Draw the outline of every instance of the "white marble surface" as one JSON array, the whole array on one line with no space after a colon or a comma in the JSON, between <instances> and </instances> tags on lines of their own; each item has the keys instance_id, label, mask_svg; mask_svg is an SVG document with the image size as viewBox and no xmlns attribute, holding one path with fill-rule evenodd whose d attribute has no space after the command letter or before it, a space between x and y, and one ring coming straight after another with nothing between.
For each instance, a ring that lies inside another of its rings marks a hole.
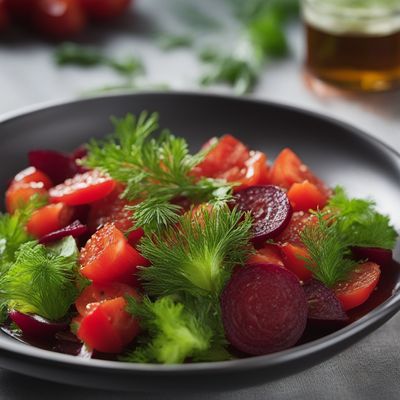
<instances>
[{"instance_id":1,"label":"white marble surface","mask_svg":"<svg viewBox=\"0 0 400 400\"><path fill-rule=\"evenodd\" d=\"M364 398L397 399L400 387L399 379L400 373L400 318L397 317L364 340L338 356L305 372L269 385L238 392L203 396L194 394L193 399L236 400L247 399L353 399ZM303 34L299 25L294 24L290 29L292 56L288 59L266 65L261 81L252 96L298 106L332 116L352 124L379 138L400 151L400 93L346 97L320 97L308 89L302 75ZM85 70L75 67L59 68L54 65L52 58L53 45L30 37L17 35L12 37L10 41L0 41L0 115L38 103L79 97L84 92L106 85L118 84L122 78L105 68ZM198 90L197 80L204 68L198 64L194 51L182 50L163 52L155 46L150 33L160 27L177 33L187 30L170 11L185 0L137 0L134 12L119 24L105 31L93 29L84 38L85 42L100 45L110 54L119 55L136 54L144 59L147 72L141 83L166 83L175 90ZM0 399L48 398L62 398L113 399L132 398L132 396L77 388L43 382L0 370ZM205 0L200 5L222 22L226 30L208 34L197 32L200 43L209 43L213 38L222 44L231 43L235 36L235 26L227 15L222 1ZM142 394L134 397L145 399L168 398ZM229 89L220 87L209 90L230 93Z\"/></svg>"}]
</instances>

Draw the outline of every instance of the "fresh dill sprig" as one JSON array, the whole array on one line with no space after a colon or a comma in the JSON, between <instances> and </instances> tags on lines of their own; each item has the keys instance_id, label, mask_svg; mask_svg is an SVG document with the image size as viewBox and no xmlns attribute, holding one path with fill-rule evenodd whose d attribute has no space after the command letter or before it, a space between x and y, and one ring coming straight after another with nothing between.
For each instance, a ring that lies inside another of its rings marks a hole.
<instances>
[{"instance_id":1,"label":"fresh dill sprig","mask_svg":"<svg viewBox=\"0 0 400 400\"><path fill-rule=\"evenodd\" d=\"M305 227L300 236L302 241L307 249L309 256L306 260L306 265L313 273L314 277L324 283L326 286L331 287L337 282L345 279L350 271L357 265L356 261L350 259L351 252L347 244L344 240L339 229L337 221L331 221L322 212L315 212L318 219L317 224L310 225Z\"/></svg>"},{"instance_id":2,"label":"fresh dill sprig","mask_svg":"<svg viewBox=\"0 0 400 400\"><path fill-rule=\"evenodd\" d=\"M46 204L46 199L35 194L28 202L20 207L12 214L0 214L0 275L7 271L11 263L15 261L15 253L22 244L32 239L25 229L26 224L35 210Z\"/></svg>"},{"instance_id":3,"label":"fresh dill sprig","mask_svg":"<svg viewBox=\"0 0 400 400\"><path fill-rule=\"evenodd\" d=\"M251 226L251 217L235 209L231 210L226 205L210 209L202 208L195 213L189 212L180 217L176 226L169 226L157 235L148 235L143 238L139 248L144 257L151 261L151 266L141 270L140 275L147 293L158 296L182 294L188 294L195 297L202 296L211 296L216 300L229 277L233 268L244 263L250 251L249 242Z\"/></svg>"},{"instance_id":4,"label":"fresh dill sprig","mask_svg":"<svg viewBox=\"0 0 400 400\"><path fill-rule=\"evenodd\" d=\"M189 311L185 305L169 296L152 301L147 296L139 303L132 297L127 298L128 305L126 310L140 320L141 326L146 332L145 340L131 352L120 358L122 361L147 363L154 362L167 364L180 363L184 362L187 358L203 353L210 347L213 335L213 331L207 322L208 318L206 314L198 309Z\"/></svg>"},{"instance_id":5,"label":"fresh dill sprig","mask_svg":"<svg viewBox=\"0 0 400 400\"><path fill-rule=\"evenodd\" d=\"M144 112L137 117L129 115L120 120L114 120L115 128L115 133L107 139L103 141L92 140L88 146L88 156L85 163L89 168L98 168L106 172L119 182L126 184L126 189L123 196L131 200L143 200L140 204L132 207L136 226L140 226L149 231L158 229L160 225L167 225L176 221L182 210L182 206L170 204L171 200L178 197L187 197L198 202L216 199L221 201L229 198L232 185L223 180L219 180L207 178L198 179L192 175L193 168L203 160L210 148L191 155L186 141L165 131L156 137L151 137L158 130L158 115L154 113L150 115Z\"/></svg>"},{"instance_id":6,"label":"fresh dill sprig","mask_svg":"<svg viewBox=\"0 0 400 400\"><path fill-rule=\"evenodd\" d=\"M75 284L75 277L77 273L77 267L78 251L75 241L72 237L67 237L55 246L47 248L33 241L22 244L16 254L16 260L11 266L7 273L0 278L0 300L2 305L26 313L33 313L54 321L63 318L78 295L78 290Z\"/></svg>"}]
</instances>

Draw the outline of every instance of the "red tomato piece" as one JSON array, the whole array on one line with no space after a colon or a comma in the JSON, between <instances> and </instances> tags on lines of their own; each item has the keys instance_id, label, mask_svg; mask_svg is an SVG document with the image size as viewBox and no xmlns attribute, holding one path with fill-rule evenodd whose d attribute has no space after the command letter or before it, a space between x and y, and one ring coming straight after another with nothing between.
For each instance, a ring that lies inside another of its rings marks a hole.
<instances>
[{"instance_id":1,"label":"red tomato piece","mask_svg":"<svg viewBox=\"0 0 400 400\"><path fill-rule=\"evenodd\" d=\"M7 29L9 25L9 16L5 0L0 0L0 32Z\"/></svg>"},{"instance_id":2,"label":"red tomato piece","mask_svg":"<svg viewBox=\"0 0 400 400\"><path fill-rule=\"evenodd\" d=\"M49 193L51 202L55 203L59 202L63 202L69 205L80 205L92 203L105 197L115 189L116 182L109 177L96 170L92 170L82 174L78 174L62 183L50 189Z\"/></svg>"},{"instance_id":3,"label":"red tomato piece","mask_svg":"<svg viewBox=\"0 0 400 400\"><path fill-rule=\"evenodd\" d=\"M42 182L43 184L45 189L50 189L53 185L53 184L50 178L44 173L40 171L34 167L28 167L20 172L15 176L13 181L12 184L17 183L21 183Z\"/></svg>"},{"instance_id":4,"label":"red tomato piece","mask_svg":"<svg viewBox=\"0 0 400 400\"><path fill-rule=\"evenodd\" d=\"M343 310L347 311L364 303L372 293L378 283L381 273L379 265L372 262L369 262L358 265L356 269L352 271L346 281L337 283L333 288L334 291L342 306Z\"/></svg>"},{"instance_id":5,"label":"red tomato piece","mask_svg":"<svg viewBox=\"0 0 400 400\"><path fill-rule=\"evenodd\" d=\"M284 265L280 251L278 246L271 244L266 244L265 246L257 250L256 254L251 255L247 261L247 264L262 264L264 263L278 265L283 267Z\"/></svg>"},{"instance_id":6,"label":"red tomato piece","mask_svg":"<svg viewBox=\"0 0 400 400\"><path fill-rule=\"evenodd\" d=\"M70 207L62 203L53 204L47 205L35 211L28 222L26 228L29 233L36 238L40 238L50 233L58 230L68 225L70 221L73 214L73 209Z\"/></svg>"},{"instance_id":7,"label":"red tomato piece","mask_svg":"<svg viewBox=\"0 0 400 400\"><path fill-rule=\"evenodd\" d=\"M133 227L132 212L126 209L126 206L135 204L120 198L121 193L123 192L123 188L121 185L117 185L115 189L106 197L92 204L88 220L88 225L91 232L94 232L101 227L108 223L113 223L118 229L124 233L128 232ZM144 234L143 230L140 228L135 230L134 230L128 234L128 240L131 245L135 245L141 238Z\"/></svg>"},{"instance_id":8,"label":"red tomato piece","mask_svg":"<svg viewBox=\"0 0 400 400\"><path fill-rule=\"evenodd\" d=\"M119 297L124 297L125 295L129 295L134 297L139 300L140 298L136 290L129 286L125 284L121 283L112 283L110 284L92 284L84 289L78 298L75 303L77 310L81 316L87 315L93 308L92 304L97 305L99 303Z\"/></svg>"},{"instance_id":9,"label":"red tomato piece","mask_svg":"<svg viewBox=\"0 0 400 400\"><path fill-rule=\"evenodd\" d=\"M308 168L294 152L288 148L284 148L278 156L271 168L270 173L270 183L289 189L294 183L300 183L306 180L318 186L327 190L321 180L314 175L312 171Z\"/></svg>"},{"instance_id":10,"label":"red tomato piece","mask_svg":"<svg viewBox=\"0 0 400 400\"><path fill-rule=\"evenodd\" d=\"M312 273L306 266L306 262L301 258L308 258L309 256L308 252L305 247L295 245L288 243L281 245L281 249L284 266L291 271L302 281L306 281L312 277Z\"/></svg>"},{"instance_id":11,"label":"red tomato piece","mask_svg":"<svg viewBox=\"0 0 400 400\"><path fill-rule=\"evenodd\" d=\"M36 29L43 34L58 39L74 36L82 31L86 24L86 18L83 10L78 0L36 0L34 9L32 13L32 22Z\"/></svg>"},{"instance_id":12,"label":"red tomato piece","mask_svg":"<svg viewBox=\"0 0 400 400\"><path fill-rule=\"evenodd\" d=\"M113 299L101 302L95 307L87 315L83 317L77 332L77 336L87 345L91 348L106 353L120 353L126 345L130 343L138 334L140 330L139 324L137 320L125 310L126 304L126 300L122 297L118 297Z\"/></svg>"},{"instance_id":13,"label":"red tomato piece","mask_svg":"<svg viewBox=\"0 0 400 400\"><path fill-rule=\"evenodd\" d=\"M321 209L326 205L328 199L326 193L320 190L316 185L306 180L301 183L294 183L288 191L287 195L292 206L294 211L302 211L306 212L310 210L314 210Z\"/></svg>"},{"instance_id":14,"label":"red tomato piece","mask_svg":"<svg viewBox=\"0 0 400 400\"><path fill-rule=\"evenodd\" d=\"M128 9L131 3L131 0L80 0L81 3L84 9L90 17L96 20L108 20L116 17L120 15L127 9Z\"/></svg>"},{"instance_id":15,"label":"red tomato piece","mask_svg":"<svg viewBox=\"0 0 400 400\"><path fill-rule=\"evenodd\" d=\"M105 283L118 282L129 283L133 285L137 285L135 274L138 266L147 266L148 262L145 258L141 256L137 250L130 246L123 233L116 228L113 224L107 224L95 233L82 249L80 258L81 268L81 273L95 283Z\"/></svg>"},{"instance_id":16,"label":"red tomato piece","mask_svg":"<svg viewBox=\"0 0 400 400\"><path fill-rule=\"evenodd\" d=\"M305 227L311 224L315 224L317 222L317 218L309 213L301 211L293 213L291 220L288 225L285 229L276 239L277 242L283 244L289 242L298 245L302 245L300 237L301 233Z\"/></svg>"},{"instance_id":17,"label":"red tomato piece","mask_svg":"<svg viewBox=\"0 0 400 400\"><path fill-rule=\"evenodd\" d=\"M216 146L209 152L205 158L193 171L196 176L204 176L214 178L218 178L224 173L232 168L237 167L240 169L245 166L245 161L250 158L250 153L246 146L231 135L225 135L220 138ZM213 144L213 141L209 141L204 147L206 148Z\"/></svg>"},{"instance_id":18,"label":"red tomato piece","mask_svg":"<svg viewBox=\"0 0 400 400\"><path fill-rule=\"evenodd\" d=\"M5 200L6 204L6 208L7 212L11 214L24 205L29 201L31 197L37 194L40 196L47 197L48 193L44 186L43 182L32 182L28 183L16 183L11 185L6 192Z\"/></svg>"}]
</instances>

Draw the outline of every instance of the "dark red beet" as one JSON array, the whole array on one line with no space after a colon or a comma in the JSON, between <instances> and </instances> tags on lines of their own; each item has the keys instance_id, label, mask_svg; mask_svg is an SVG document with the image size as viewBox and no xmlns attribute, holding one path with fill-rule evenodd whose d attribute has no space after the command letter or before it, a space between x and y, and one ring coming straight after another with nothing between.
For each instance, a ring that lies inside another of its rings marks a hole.
<instances>
[{"instance_id":1,"label":"dark red beet","mask_svg":"<svg viewBox=\"0 0 400 400\"><path fill-rule=\"evenodd\" d=\"M39 316L35 315L30 315L24 314L15 310L11 310L9 314L10 319L19 327L26 336L41 339L53 338L57 332L63 331L68 329L68 322L52 322Z\"/></svg>"},{"instance_id":2,"label":"dark red beet","mask_svg":"<svg viewBox=\"0 0 400 400\"><path fill-rule=\"evenodd\" d=\"M36 150L28 152L28 156L30 165L35 167L48 175L55 185L63 182L67 179L72 177L80 171L74 159L67 154L50 150Z\"/></svg>"},{"instance_id":3,"label":"dark red beet","mask_svg":"<svg viewBox=\"0 0 400 400\"><path fill-rule=\"evenodd\" d=\"M222 318L226 337L233 346L242 352L253 355L262 355L286 349L292 346L299 340L305 329L307 321L307 303L304 291L297 277L289 271L273 264L254 264L239 269L235 272L222 293L221 300Z\"/></svg>"},{"instance_id":4,"label":"dark red beet","mask_svg":"<svg viewBox=\"0 0 400 400\"><path fill-rule=\"evenodd\" d=\"M234 202L241 211L250 211L253 217L253 232L252 240L255 244L259 244L268 239L276 237L289 223L292 213L292 208L284 190L276 186L270 185L263 186L255 186L243 189L237 192L234 198Z\"/></svg>"},{"instance_id":5,"label":"dark red beet","mask_svg":"<svg viewBox=\"0 0 400 400\"><path fill-rule=\"evenodd\" d=\"M348 317L344 311L339 301L332 290L319 281L314 279L311 279L304 284L303 287L306 297L308 305L308 318L313 320L334 321L344 321L348 320Z\"/></svg>"},{"instance_id":6,"label":"dark red beet","mask_svg":"<svg viewBox=\"0 0 400 400\"><path fill-rule=\"evenodd\" d=\"M69 225L59 230L55 231L43 236L39 239L39 243L44 244L59 240L67 236L72 236L76 238L86 233L88 229L86 225L81 224L80 221L77 220Z\"/></svg>"},{"instance_id":7,"label":"dark red beet","mask_svg":"<svg viewBox=\"0 0 400 400\"><path fill-rule=\"evenodd\" d=\"M71 153L71 157L75 160L81 159L85 157L87 157L86 156L88 152L87 147L84 145L82 145L77 148Z\"/></svg>"},{"instance_id":8,"label":"dark red beet","mask_svg":"<svg viewBox=\"0 0 400 400\"><path fill-rule=\"evenodd\" d=\"M375 263L381 266L387 265L392 261L393 257L392 250L380 248L372 247L360 247L356 246L352 248L352 252L355 258L361 260L367 260Z\"/></svg>"}]
</instances>

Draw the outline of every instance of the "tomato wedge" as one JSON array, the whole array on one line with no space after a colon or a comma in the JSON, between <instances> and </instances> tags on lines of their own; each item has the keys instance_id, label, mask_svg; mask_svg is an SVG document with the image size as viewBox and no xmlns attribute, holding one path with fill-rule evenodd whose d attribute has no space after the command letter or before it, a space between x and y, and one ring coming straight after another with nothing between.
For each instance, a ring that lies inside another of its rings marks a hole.
<instances>
[{"instance_id":1,"label":"tomato wedge","mask_svg":"<svg viewBox=\"0 0 400 400\"><path fill-rule=\"evenodd\" d=\"M62 183L50 189L49 193L51 202L55 203L59 202L63 202L68 205L80 205L92 203L105 197L112 192L116 185L116 182L109 177L96 170L92 170L82 174L78 174Z\"/></svg>"},{"instance_id":2,"label":"tomato wedge","mask_svg":"<svg viewBox=\"0 0 400 400\"><path fill-rule=\"evenodd\" d=\"M47 205L35 211L28 222L26 228L28 232L36 238L40 238L50 233L61 229L68 225L70 221L73 214L73 209L63 203L53 204Z\"/></svg>"},{"instance_id":3,"label":"tomato wedge","mask_svg":"<svg viewBox=\"0 0 400 400\"><path fill-rule=\"evenodd\" d=\"M128 285L121 283L112 283L110 284L92 284L85 288L78 298L75 303L77 310L81 316L87 315L93 308L93 303L95 306L99 303L119 297L124 297L125 295L129 295L134 297L139 300L140 296L138 295L137 291Z\"/></svg>"},{"instance_id":4,"label":"tomato wedge","mask_svg":"<svg viewBox=\"0 0 400 400\"><path fill-rule=\"evenodd\" d=\"M288 191L287 195L292 206L294 211L302 211L306 212L310 210L314 210L321 209L326 205L328 199L327 195L314 184L306 180L300 183L294 183Z\"/></svg>"},{"instance_id":5,"label":"tomato wedge","mask_svg":"<svg viewBox=\"0 0 400 400\"><path fill-rule=\"evenodd\" d=\"M82 249L80 258L81 268L81 273L95 283L108 283L117 282L128 283L134 285L138 285L136 274L138 266L147 266L148 262L145 258L141 256L137 250L130 246L123 233L116 228L114 224L107 224L95 233Z\"/></svg>"},{"instance_id":6,"label":"tomato wedge","mask_svg":"<svg viewBox=\"0 0 400 400\"><path fill-rule=\"evenodd\" d=\"M47 197L48 193L44 186L43 182L37 182L23 183L25 182L18 183L18 182L11 185L6 192L5 199L7 212L11 214L15 212L19 208L20 208L29 202L30 198L36 194L42 197Z\"/></svg>"},{"instance_id":7,"label":"tomato wedge","mask_svg":"<svg viewBox=\"0 0 400 400\"><path fill-rule=\"evenodd\" d=\"M82 318L76 335L90 348L106 353L120 353L126 345L130 343L138 334L140 330L139 323L132 315L125 311L126 301L123 296L97 303L92 303L92 309L87 315Z\"/></svg>"},{"instance_id":8,"label":"tomato wedge","mask_svg":"<svg viewBox=\"0 0 400 400\"><path fill-rule=\"evenodd\" d=\"M300 236L301 233L305 227L311 224L315 224L317 222L317 218L313 215L307 212L299 211L301 212L294 212L290 221L288 225L280 235L276 238L276 242L284 244L284 243L290 243L298 245L302 245L302 242Z\"/></svg>"},{"instance_id":9,"label":"tomato wedge","mask_svg":"<svg viewBox=\"0 0 400 400\"><path fill-rule=\"evenodd\" d=\"M323 182L317 177L313 173L291 149L285 147L277 157L270 170L270 183L289 189L294 183L300 183L306 180L316 185L328 193L328 191Z\"/></svg>"},{"instance_id":10,"label":"tomato wedge","mask_svg":"<svg viewBox=\"0 0 400 400\"><path fill-rule=\"evenodd\" d=\"M341 303L343 310L347 311L364 303L372 293L379 281L381 271L378 264L372 262L369 262L358 265L356 269L352 271L346 281L337 283L333 288L334 292Z\"/></svg>"},{"instance_id":11,"label":"tomato wedge","mask_svg":"<svg viewBox=\"0 0 400 400\"><path fill-rule=\"evenodd\" d=\"M251 255L247 261L247 264L253 264L264 263L278 265L283 267L284 265L280 251L278 246L271 244L266 244L263 248L258 249L256 253Z\"/></svg>"},{"instance_id":12,"label":"tomato wedge","mask_svg":"<svg viewBox=\"0 0 400 400\"><path fill-rule=\"evenodd\" d=\"M307 257L308 259L309 255L305 247L300 246L288 243L287 243L280 246L282 254L283 263L286 268L290 270L302 281L306 281L312 277L312 273L306 266L306 262L302 259Z\"/></svg>"},{"instance_id":13,"label":"tomato wedge","mask_svg":"<svg viewBox=\"0 0 400 400\"><path fill-rule=\"evenodd\" d=\"M15 176L13 181L12 184L17 183L24 183L39 182L43 183L44 188L46 189L50 189L53 185L52 181L51 180L46 174L39 170L34 167L28 167L20 172Z\"/></svg>"}]
</instances>

